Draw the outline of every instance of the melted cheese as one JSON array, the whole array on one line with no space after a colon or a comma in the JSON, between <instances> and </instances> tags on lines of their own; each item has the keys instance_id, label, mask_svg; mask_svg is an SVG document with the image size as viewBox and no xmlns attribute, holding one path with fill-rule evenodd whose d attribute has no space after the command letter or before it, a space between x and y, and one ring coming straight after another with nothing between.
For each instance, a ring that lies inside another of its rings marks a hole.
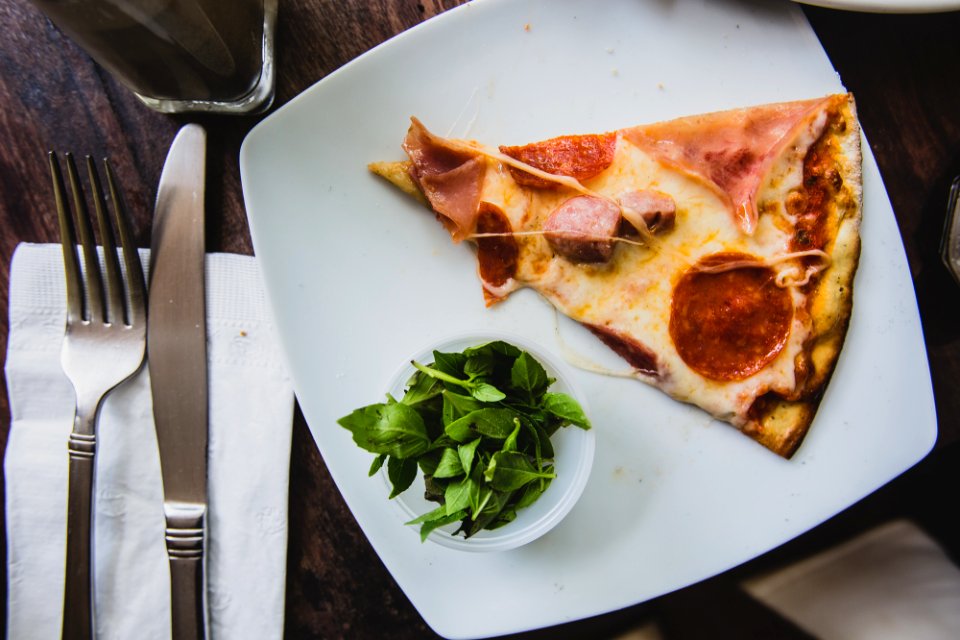
<instances>
[{"instance_id":1,"label":"melted cheese","mask_svg":"<svg viewBox=\"0 0 960 640\"><path fill-rule=\"evenodd\" d=\"M613 164L597 176L585 182L576 190L615 200L626 191L651 188L670 194L677 204L676 223L653 247L617 242L612 260L604 264L575 264L555 254L539 231L548 215L574 193L568 188L537 190L535 198L514 182L504 163L493 154L487 156L488 168L480 198L497 206L506 214L516 234L521 256L515 277L500 287L486 289L499 298L520 287L530 286L547 298L558 310L576 321L604 327L631 337L656 355L660 372L656 378L636 372L635 377L659 388L679 400L694 403L719 418L742 426L753 400L771 390L788 395L795 387L795 364L810 330L808 319L801 312L794 315L786 345L772 362L754 375L740 381L713 381L692 370L679 356L669 332L673 288L681 276L702 257L719 252L746 252L779 269L796 271L795 265L781 259L791 251L792 223L780 203L774 215L761 215L755 233L747 235L732 221L732 213L713 185L687 172L665 165L622 137L618 141ZM757 200L762 203L786 184L798 186L805 150L818 134L812 126L808 133L812 140L797 140L796 153L784 153L770 171ZM796 308L804 308L804 294L794 285L790 289Z\"/></svg>"}]
</instances>

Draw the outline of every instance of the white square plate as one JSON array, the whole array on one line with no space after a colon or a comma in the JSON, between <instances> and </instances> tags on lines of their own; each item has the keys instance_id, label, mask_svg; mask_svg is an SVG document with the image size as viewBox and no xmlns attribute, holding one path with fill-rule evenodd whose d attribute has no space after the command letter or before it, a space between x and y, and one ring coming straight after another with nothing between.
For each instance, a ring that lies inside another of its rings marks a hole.
<instances>
[{"instance_id":1,"label":"white square plate","mask_svg":"<svg viewBox=\"0 0 960 640\"><path fill-rule=\"evenodd\" d=\"M919 461L935 442L936 424L931 385L914 293L898 230L873 157L865 144L863 250L847 344L809 436L792 461L780 459L729 427L638 382L574 371L575 382L589 399L597 436L596 461L584 495L560 526L530 545L498 554L469 554L426 543L386 504L381 483L367 477L370 458L335 421L355 408L381 399L395 371L414 353L453 334L503 331L518 334L562 358L558 335L583 354L617 364L602 346L528 290L486 310L470 247L453 244L433 215L366 171L367 162L403 158L400 146L412 114L436 131L493 143L517 144L564 134L603 131L695 113L842 92L843 87L798 6L788 2L692 0L652 1L630 0L485 0L454 9L389 41L324 79L256 126L241 147L241 173L253 241L302 409L329 470L370 542L423 617L439 634L457 638L495 635L552 625L632 605L712 576L780 545L849 506Z\"/></svg>"}]
</instances>

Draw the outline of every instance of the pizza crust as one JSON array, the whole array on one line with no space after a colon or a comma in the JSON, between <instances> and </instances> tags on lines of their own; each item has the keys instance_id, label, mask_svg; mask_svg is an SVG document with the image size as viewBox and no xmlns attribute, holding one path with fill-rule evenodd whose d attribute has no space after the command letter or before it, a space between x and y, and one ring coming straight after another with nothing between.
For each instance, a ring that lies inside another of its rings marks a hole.
<instances>
[{"instance_id":1,"label":"pizza crust","mask_svg":"<svg viewBox=\"0 0 960 640\"><path fill-rule=\"evenodd\" d=\"M846 126L842 134L835 138L839 151L833 156L843 180L843 186L829 208L830 225L834 227L833 239L824 249L831 258L830 266L822 272L809 294L807 309L813 326L804 351L805 362L798 363L797 370L804 373L805 380L797 389L795 398L787 399L774 395L759 403L753 415L754 420L742 429L745 433L769 449L789 459L796 451L810 427L841 352L852 312L854 278L858 266L861 246L859 230L862 216L861 140L854 102L851 95L840 111Z\"/></svg>"},{"instance_id":2,"label":"pizza crust","mask_svg":"<svg viewBox=\"0 0 960 640\"><path fill-rule=\"evenodd\" d=\"M421 190L411 177L410 171L412 164L408 159L407 161L387 161L373 162L368 165L368 170L377 175L382 177L406 194L413 197L422 204L429 206L429 203Z\"/></svg>"}]
</instances>

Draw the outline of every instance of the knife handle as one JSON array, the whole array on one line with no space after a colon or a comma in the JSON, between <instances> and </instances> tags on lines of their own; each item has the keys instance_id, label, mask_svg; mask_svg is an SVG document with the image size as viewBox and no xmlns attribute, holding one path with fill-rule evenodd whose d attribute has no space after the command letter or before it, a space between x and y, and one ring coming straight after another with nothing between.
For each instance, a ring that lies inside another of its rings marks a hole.
<instances>
[{"instance_id":1,"label":"knife handle","mask_svg":"<svg viewBox=\"0 0 960 640\"><path fill-rule=\"evenodd\" d=\"M166 542L170 565L172 620L172 637L176 640L202 640L205 636L204 578L204 548L205 506L200 504L164 503L166 522Z\"/></svg>"},{"instance_id":2,"label":"knife handle","mask_svg":"<svg viewBox=\"0 0 960 640\"><path fill-rule=\"evenodd\" d=\"M69 468L67 518L66 569L63 610L62 636L64 640L86 640L94 637L94 614L92 566L92 517L96 440L94 432L96 408L91 411L81 410L79 406L68 442Z\"/></svg>"}]
</instances>

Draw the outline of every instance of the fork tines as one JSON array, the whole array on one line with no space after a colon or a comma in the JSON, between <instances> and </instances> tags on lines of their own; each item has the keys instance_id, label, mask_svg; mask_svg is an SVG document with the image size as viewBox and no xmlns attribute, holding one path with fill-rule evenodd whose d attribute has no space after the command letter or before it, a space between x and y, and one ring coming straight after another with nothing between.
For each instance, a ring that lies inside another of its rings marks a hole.
<instances>
[{"instance_id":1,"label":"fork tines","mask_svg":"<svg viewBox=\"0 0 960 640\"><path fill-rule=\"evenodd\" d=\"M138 322L133 314L142 313L145 288L141 263L135 249L124 206L108 158L103 160L104 172L114 212L114 223L123 255L129 289L126 293L117 255L117 242L107 215L101 184L92 156L85 157L89 182L102 244L106 279L106 296L95 244L94 234L86 201L72 153L65 153L66 170L71 191L75 216L70 215L61 170L55 151L48 154L63 249L67 288L68 315L74 320L110 323L121 322L128 326ZM76 249L78 237L82 250L86 280L82 276Z\"/></svg>"},{"instance_id":2,"label":"fork tines","mask_svg":"<svg viewBox=\"0 0 960 640\"><path fill-rule=\"evenodd\" d=\"M145 356L145 284L142 268L110 165L104 160L104 172L114 214L113 226L109 221L102 187L93 159L86 157L90 197L93 202L103 253L103 271L101 267L88 208L72 154L66 154L66 174L72 196L72 215L57 155L50 151L49 160L61 237L66 288L67 317L60 364L75 390L76 406L73 428L67 443L69 464L67 496L66 571L63 613L62 638L72 640L93 638L94 632L92 549L93 489L99 409L108 393L139 370ZM126 278L121 270L117 254L118 237L126 269ZM82 269L77 248L78 239L83 259Z\"/></svg>"}]
</instances>

